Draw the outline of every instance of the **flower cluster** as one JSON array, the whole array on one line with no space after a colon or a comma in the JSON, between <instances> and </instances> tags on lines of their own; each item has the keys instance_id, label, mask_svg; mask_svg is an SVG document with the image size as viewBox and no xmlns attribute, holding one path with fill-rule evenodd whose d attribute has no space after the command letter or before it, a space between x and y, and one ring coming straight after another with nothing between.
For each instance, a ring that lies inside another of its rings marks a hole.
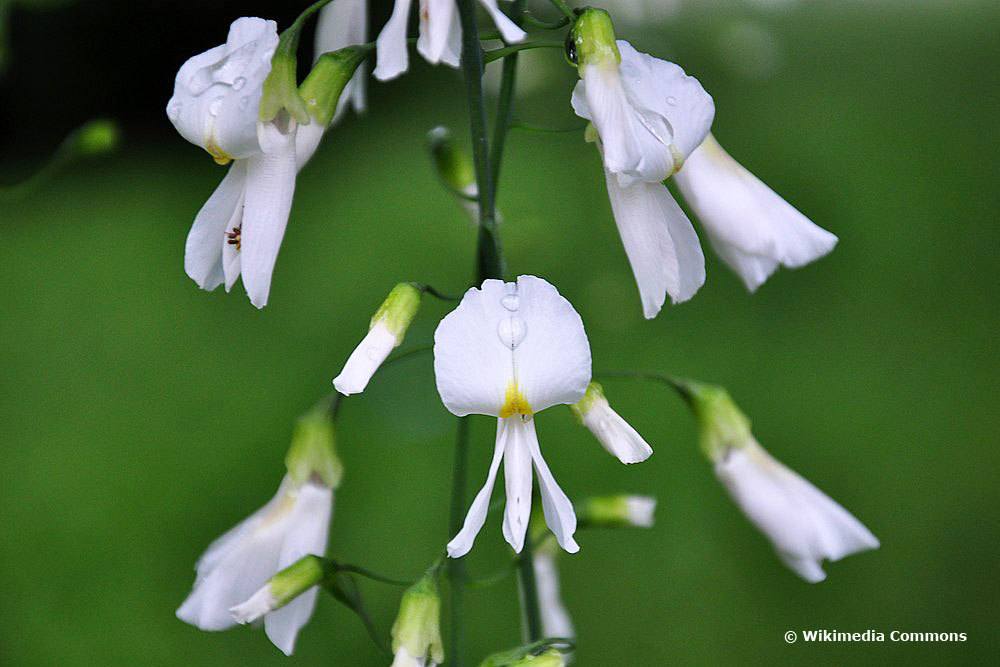
<instances>
[{"instance_id":1,"label":"flower cluster","mask_svg":"<svg viewBox=\"0 0 1000 667\"><path fill-rule=\"evenodd\" d=\"M535 416L564 404L610 454L626 465L647 461L654 449L613 407L593 376L591 347L581 315L551 282L531 274L505 280L498 260L438 323L433 338L433 371L440 402L455 416L483 415L496 420L495 445L485 480L437 562L405 591L391 635L394 666L442 664L438 578L470 550L493 509L491 500L502 464L505 495L501 532L537 585L523 590L534 599L545 638L488 658L482 665L560 665L572 655L573 624L562 600L557 563L558 552L578 553L577 528L652 527L656 498L637 495L596 496L573 504L543 457ZM610 14L597 8L570 11L562 1L555 3L567 16L548 29L567 28L566 55L580 77L567 101L589 123L583 137L600 152L612 214L637 283L644 317L655 318L669 295L673 304L689 300L705 282L705 262L697 232L665 183L672 178L718 255L753 292L780 266L800 267L830 252L838 238L809 221L726 153L711 134L716 105L700 83L677 65L639 51L616 37ZM185 248L185 271L203 290L242 281L251 303L260 309L268 302L274 269L291 210L297 175L348 106L364 111L368 56L375 54L374 78L385 81L409 69L407 29L412 0L398 0L374 43L368 43L367 0L334 0L319 12L312 71L297 84L295 51L302 25L319 3L279 35L275 22L246 16L233 22L225 43L189 59L179 70L166 113L182 137L202 148L229 172L195 217ZM325 555L334 494L343 474L333 446L333 410L328 403L304 416L296 428L284 478L273 500L211 544L197 564L194 588L176 615L205 631L261 620L271 641L289 655L322 587L370 623L352 578ZM873 534L838 504L770 456L750 433L749 421L721 388L649 373L634 376L663 380L687 400L700 425L702 448L734 502L771 542L781 560L805 581L823 580L822 562L879 546ZM364 391L404 338L425 296L451 299L422 282L399 282L370 319L368 330L335 379L333 404ZM420 0L416 50L430 63L459 67L463 58L482 57L482 44L464 39L475 31L473 0ZM453 144L447 130L437 127L428 138L439 174L480 226L480 250L497 229L488 180L490 166L480 145L471 161ZM506 15L495 0L479 0L504 43L496 58L550 43L530 44L519 15ZM536 478L541 511L533 513Z\"/></svg>"}]
</instances>

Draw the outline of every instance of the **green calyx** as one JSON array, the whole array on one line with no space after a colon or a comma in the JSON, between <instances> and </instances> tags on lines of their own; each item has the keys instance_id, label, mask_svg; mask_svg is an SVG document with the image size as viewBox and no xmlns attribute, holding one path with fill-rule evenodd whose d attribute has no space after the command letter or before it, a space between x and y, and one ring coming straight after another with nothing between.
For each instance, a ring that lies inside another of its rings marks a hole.
<instances>
[{"instance_id":1,"label":"green calyx","mask_svg":"<svg viewBox=\"0 0 1000 667\"><path fill-rule=\"evenodd\" d=\"M271 70L263 85L263 93L259 108L259 121L264 122L274 121L283 110L298 123L304 125L309 124L310 120L306 105L298 91L296 70L297 66L296 50L298 43L298 30L289 29L279 37L279 43L271 62Z\"/></svg>"},{"instance_id":2,"label":"green calyx","mask_svg":"<svg viewBox=\"0 0 1000 667\"><path fill-rule=\"evenodd\" d=\"M627 527L633 525L629 518L628 496L622 495L588 497L574 507L580 526L603 527Z\"/></svg>"},{"instance_id":3,"label":"green calyx","mask_svg":"<svg viewBox=\"0 0 1000 667\"><path fill-rule=\"evenodd\" d=\"M342 93L357 69L372 51L370 46L351 46L338 50L325 53L317 60L312 69L298 90L299 97L303 100L309 115L317 122L324 126L329 125L335 114Z\"/></svg>"},{"instance_id":4,"label":"green calyx","mask_svg":"<svg viewBox=\"0 0 1000 667\"><path fill-rule=\"evenodd\" d=\"M441 602L438 590L435 573L429 572L403 593L397 617L391 630L393 652L398 651L402 648L414 658L418 659L428 657L437 664L444 662L443 644L440 632L440 616Z\"/></svg>"},{"instance_id":5,"label":"green calyx","mask_svg":"<svg viewBox=\"0 0 1000 667\"><path fill-rule=\"evenodd\" d=\"M742 448L752 441L751 424L750 420L738 407L723 387L686 380L677 382L677 387L690 406L698 422L700 433L700 444L705 456L715 463L731 448Z\"/></svg>"},{"instance_id":6,"label":"green calyx","mask_svg":"<svg viewBox=\"0 0 1000 667\"><path fill-rule=\"evenodd\" d=\"M295 427L291 445L285 459L288 473L294 483L301 485L313 479L318 480L328 488L338 488L343 475L343 466L336 453L334 425L326 405L319 405L300 417Z\"/></svg>"},{"instance_id":7,"label":"green calyx","mask_svg":"<svg viewBox=\"0 0 1000 667\"><path fill-rule=\"evenodd\" d=\"M546 639L532 644L489 656L478 667L562 667L565 663L565 659L561 651L551 646L553 640Z\"/></svg>"},{"instance_id":8,"label":"green calyx","mask_svg":"<svg viewBox=\"0 0 1000 667\"><path fill-rule=\"evenodd\" d=\"M405 333L417 312L421 299L421 291L411 283L399 283L392 290L371 319L370 327L374 327L377 323L382 322L397 337L397 344L402 342Z\"/></svg>"},{"instance_id":9,"label":"green calyx","mask_svg":"<svg viewBox=\"0 0 1000 667\"><path fill-rule=\"evenodd\" d=\"M288 567L274 575L269 581L270 591L276 602L275 608L279 608L287 604L310 588L320 583L325 575L324 564L324 559L314 555L309 555L300 559Z\"/></svg>"},{"instance_id":10,"label":"green calyx","mask_svg":"<svg viewBox=\"0 0 1000 667\"><path fill-rule=\"evenodd\" d=\"M473 163L469 155L456 146L450 131L446 127L438 126L428 132L427 137L428 147L432 155L438 175L446 185L455 190L460 191L475 183L475 172Z\"/></svg>"},{"instance_id":11,"label":"green calyx","mask_svg":"<svg viewBox=\"0 0 1000 667\"><path fill-rule=\"evenodd\" d=\"M570 406L571 410L576 417L582 422L583 417L589 412L596 402L602 400L606 400L603 391L603 386L596 382L591 382L587 388L584 397L576 403Z\"/></svg>"},{"instance_id":12,"label":"green calyx","mask_svg":"<svg viewBox=\"0 0 1000 667\"><path fill-rule=\"evenodd\" d=\"M114 151L120 143L121 133L118 125L113 121L106 119L96 119L86 123L75 131L71 138L74 151L81 156L96 156Z\"/></svg>"},{"instance_id":13,"label":"green calyx","mask_svg":"<svg viewBox=\"0 0 1000 667\"><path fill-rule=\"evenodd\" d=\"M580 11L567 39L566 46L566 54L569 61L579 68L581 75L584 67L592 65L619 65L621 58L616 42L614 27L610 14L602 9L589 7Z\"/></svg>"}]
</instances>

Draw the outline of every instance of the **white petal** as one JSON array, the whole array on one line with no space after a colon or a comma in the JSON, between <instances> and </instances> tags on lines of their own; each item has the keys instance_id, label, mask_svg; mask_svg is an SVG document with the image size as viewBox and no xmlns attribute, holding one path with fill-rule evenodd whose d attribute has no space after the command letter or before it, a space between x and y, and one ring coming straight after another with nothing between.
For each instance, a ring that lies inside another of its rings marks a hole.
<instances>
[{"instance_id":1,"label":"white petal","mask_svg":"<svg viewBox=\"0 0 1000 667\"><path fill-rule=\"evenodd\" d=\"M582 417L583 424L590 430L608 452L618 458L622 463L629 464L645 461L652 453L652 449L639 433L611 408L607 400L602 397L597 397L593 402L588 410Z\"/></svg>"},{"instance_id":2,"label":"white petal","mask_svg":"<svg viewBox=\"0 0 1000 667\"><path fill-rule=\"evenodd\" d=\"M647 125L655 129L664 122L671 136L675 162L680 163L698 147L709 132L714 116L714 102L695 77L687 76L683 69L675 64L635 50L627 41L620 39L617 43L621 57L620 71L623 84L631 105L644 117ZM680 168L680 164L675 164L674 169Z\"/></svg>"},{"instance_id":3,"label":"white petal","mask_svg":"<svg viewBox=\"0 0 1000 667\"><path fill-rule=\"evenodd\" d=\"M383 321L379 319L350 356L340 374L334 379L333 383L337 391L345 395L352 395L363 391L376 371L398 344L398 339L389 329Z\"/></svg>"},{"instance_id":4,"label":"white petal","mask_svg":"<svg viewBox=\"0 0 1000 667\"><path fill-rule=\"evenodd\" d=\"M436 64L440 62L449 45L449 38L453 30L457 27L460 35L460 27L457 6L454 0L421 0L419 36L416 49L429 63Z\"/></svg>"},{"instance_id":5,"label":"white petal","mask_svg":"<svg viewBox=\"0 0 1000 667\"><path fill-rule=\"evenodd\" d=\"M878 540L852 515L808 482L776 460L753 441L745 447L733 450L716 463L715 471L736 503L748 518L772 543L782 561L808 582L816 582L826 578L821 566L823 559L836 560L859 551L879 547Z\"/></svg>"},{"instance_id":6,"label":"white petal","mask_svg":"<svg viewBox=\"0 0 1000 667\"><path fill-rule=\"evenodd\" d=\"M231 290L240 275L241 269L241 252L237 249L237 245L229 243L227 237L222 253L223 270L225 281L225 289L227 293ZM227 233L235 233L242 223L242 209L243 205L241 201L239 214L240 214L239 220L234 217L227 228Z\"/></svg>"},{"instance_id":7,"label":"white petal","mask_svg":"<svg viewBox=\"0 0 1000 667\"><path fill-rule=\"evenodd\" d=\"M498 420L495 450L486 481L474 499L467 514L462 528L459 532L447 545L447 552L449 557L456 558L462 557L470 551L479 532L484 524L488 511L490 500L501 461L504 454L504 439L505 435L504 420Z\"/></svg>"},{"instance_id":8,"label":"white petal","mask_svg":"<svg viewBox=\"0 0 1000 667\"><path fill-rule=\"evenodd\" d=\"M569 614L561 598L559 576L554 554L548 550L542 549L535 552L533 561L535 578L541 616L542 629L544 637L575 638L575 631Z\"/></svg>"},{"instance_id":9,"label":"white petal","mask_svg":"<svg viewBox=\"0 0 1000 667\"><path fill-rule=\"evenodd\" d=\"M502 419L504 450L504 469L506 500L502 529L504 537L517 554L522 550L526 533L530 519L533 480L531 466L532 462L530 441L535 439L534 421L523 422L519 416Z\"/></svg>"},{"instance_id":10,"label":"white petal","mask_svg":"<svg viewBox=\"0 0 1000 667\"><path fill-rule=\"evenodd\" d=\"M633 495L626 498L626 510L629 523L634 526L638 527L649 528L654 525L654 515L657 502L654 497Z\"/></svg>"},{"instance_id":11,"label":"white petal","mask_svg":"<svg viewBox=\"0 0 1000 667\"><path fill-rule=\"evenodd\" d=\"M459 416L474 413L498 416L503 407L507 391L513 386L521 392L535 413L556 404L576 402L582 397L590 378L591 362L589 345L581 319L572 306L547 281L531 276L520 276L515 284L487 279L480 289L472 288L465 295L459 306L442 320L435 333L435 373L438 390L446 407ZM504 307L505 299L507 304L516 303L516 311ZM508 339L512 333L518 334L516 342Z\"/></svg>"},{"instance_id":12,"label":"white petal","mask_svg":"<svg viewBox=\"0 0 1000 667\"><path fill-rule=\"evenodd\" d=\"M623 188L613 174L606 170L606 183L614 217L640 292L645 318L650 319L656 316L663 304L668 293L675 304L689 300L705 281L704 257L696 234L689 220L663 184L638 182Z\"/></svg>"},{"instance_id":13,"label":"white petal","mask_svg":"<svg viewBox=\"0 0 1000 667\"><path fill-rule=\"evenodd\" d=\"M306 483L297 492L293 511L279 557L278 570L284 569L306 555L324 556L326 549L329 524L333 500L332 490L320 484ZM272 643L288 656L292 653L298 632L308 621L314 609L318 588L313 587L280 609L265 616L265 631Z\"/></svg>"},{"instance_id":14,"label":"white petal","mask_svg":"<svg viewBox=\"0 0 1000 667\"><path fill-rule=\"evenodd\" d=\"M197 214L186 241L185 250L185 271L202 289L211 290L221 284L223 279L222 253L226 242L225 233L235 219L241 218L246 179L246 162L237 160L231 166L222 181Z\"/></svg>"},{"instance_id":15,"label":"white petal","mask_svg":"<svg viewBox=\"0 0 1000 667\"><path fill-rule=\"evenodd\" d=\"M246 601L231 608L230 611L235 621L240 624L246 624L254 622L258 620L276 607L277 601L272 593L270 584L266 584L256 592Z\"/></svg>"},{"instance_id":16,"label":"white petal","mask_svg":"<svg viewBox=\"0 0 1000 667\"><path fill-rule=\"evenodd\" d=\"M614 64L586 65L574 90L572 101L575 112L593 123L603 144L604 165L625 184L638 180L656 182L664 180L674 171L674 160L669 148L672 138L669 125L659 118L653 126L633 107L624 88L618 67Z\"/></svg>"},{"instance_id":17,"label":"white petal","mask_svg":"<svg viewBox=\"0 0 1000 667\"><path fill-rule=\"evenodd\" d=\"M394 655L394 659L390 667L425 667L425 658L423 657L418 658L413 656L407 651L405 647L401 646Z\"/></svg>"},{"instance_id":18,"label":"white petal","mask_svg":"<svg viewBox=\"0 0 1000 667\"><path fill-rule=\"evenodd\" d=\"M334 51L349 46L366 43L368 39L368 0L336 0L322 9L317 24L315 46L315 59L327 52ZM337 123L349 102L359 114L366 106L366 86L367 64L363 63L343 90L332 122Z\"/></svg>"},{"instance_id":19,"label":"white petal","mask_svg":"<svg viewBox=\"0 0 1000 667\"><path fill-rule=\"evenodd\" d=\"M500 32L505 42L512 43L522 41L527 34L520 28L498 8L497 0L480 0L480 3L490 15L495 25Z\"/></svg>"},{"instance_id":20,"label":"white petal","mask_svg":"<svg viewBox=\"0 0 1000 667\"><path fill-rule=\"evenodd\" d=\"M297 170L301 171L303 167L307 164L314 154L318 147L326 130L322 125L315 121L305 126L299 126L295 134L295 153Z\"/></svg>"},{"instance_id":21,"label":"white petal","mask_svg":"<svg viewBox=\"0 0 1000 667\"><path fill-rule=\"evenodd\" d=\"M679 188L704 228L714 249L741 278L750 291L755 291L780 264L792 268L807 264L829 253L837 243L837 237L816 225L785 201L725 152L710 135L690 157L681 171L675 177Z\"/></svg>"},{"instance_id":22,"label":"white petal","mask_svg":"<svg viewBox=\"0 0 1000 667\"><path fill-rule=\"evenodd\" d=\"M377 61L373 76L383 81L394 78L405 72L408 67L408 57L406 35L411 0L396 0L392 14L376 40Z\"/></svg>"},{"instance_id":23,"label":"white petal","mask_svg":"<svg viewBox=\"0 0 1000 667\"><path fill-rule=\"evenodd\" d=\"M226 44L189 59L178 72L173 96L167 106L168 116L180 134L193 143L234 159L246 158L259 151L256 130L256 121L263 83L270 71L272 55L278 43L276 23L262 19L242 17L231 25Z\"/></svg>"},{"instance_id":24,"label":"white petal","mask_svg":"<svg viewBox=\"0 0 1000 667\"><path fill-rule=\"evenodd\" d=\"M580 549L573 536L577 525L577 520L572 503L556 482L540 451L533 422L528 423L530 427L529 446L531 450L531 455L539 481L539 487L546 523L555 536L560 546L569 553L576 553Z\"/></svg>"},{"instance_id":25,"label":"white petal","mask_svg":"<svg viewBox=\"0 0 1000 667\"><path fill-rule=\"evenodd\" d=\"M253 305L261 309L267 303L273 270L290 212L294 192L296 172L295 137L294 129L283 133L273 123L261 123L261 142L265 152L249 160L246 198L243 221L241 258L243 283Z\"/></svg>"}]
</instances>

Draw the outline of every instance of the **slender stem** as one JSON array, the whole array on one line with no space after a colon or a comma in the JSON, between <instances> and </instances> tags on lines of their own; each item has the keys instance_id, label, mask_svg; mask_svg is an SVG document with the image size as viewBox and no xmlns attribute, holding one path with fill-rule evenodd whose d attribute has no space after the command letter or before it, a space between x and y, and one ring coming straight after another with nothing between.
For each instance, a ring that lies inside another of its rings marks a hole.
<instances>
[{"instance_id":1,"label":"slender stem","mask_svg":"<svg viewBox=\"0 0 1000 667\"><path fill-rule=\"evenodd\" d=\"M461 667L464 663L464 592L466 577L464 558L452 558L448 560L447 575L449 586L450 603L449 608L451 646L448 654L453 667ZM466 483L468 463L469 437L469 417L459 417L457 430L452 481L449 533L449 537L453 536L461 530L465 508Z\"/></svg>"},{"instance_id":2,"label":"slender stem","mask_svg":"<svg viewBox=\"0 0 1000 667\"><path fill-rule=\"evenodd\" d=\"M670 387L676 391L685 401L689 401L691 397L691 391L689 383L684 380L665 373L653 371L619 370L610 370L594 372L592 376L600 378L623 378L647 380L656 382Z\"/></svg>"},{"instance_id":3,"label":"slender stem","mask_svg":"<svg viewBox=\"0 0 1000 667\"><path fill-rule=\"evenodd\" d=\"M487 51L484 55L484 62L489 63L501 58L506 58L521 51L542 48L556 48L563 49L566 43L559 41L536 41L534 42L525 42Z\"/></svg>"},{"instance_id":4,"label":"slender stem","mask_svg":"<svg viewBox=\"0 0 1000 667\"><path fill-rule=\"evenodd\" d=\"M550 3L557 9L571 22L575 20L576 16L571 8L566 4L565 0L550 0Z\"/></svg>"},{"instance_id":5,"label":"slender stem","mask_svg":"<svg viewBox=\"0 0 1000 667\"><path fill-rule=\"evenodd\" d=\"M416 582L413 580L401 580L385 576L363 567L349 564L336 563L333 568L339 572L349 572L369 579L384 584L395 586L409 586Z\"/></svg>"},{"instance_id":6,"label":"slender stem","mask_svg":"<svg viewBox=\"0 0 1000 667\"><path fill-rule=\"evenodd\" d=\"M533 546L530 539L526 539L522 550L517 560L518 576L521 597L524 639L528 642L539 640L542 636L540 612L533 560Z\"/></svg>"},{"instance_id":7,"label":"slender stem","mask_svg":"<svg viewBox=\"0 0 1000 667\"><path fill-rule=\"evenodd\" d=\"M513 112L513 95L515 87L518 57L516 52L504 59L499 97L490 154L491 160L490 164L493 188L492 201L496 202L499 178L506 136L510 125ZM514 0L510 13L515 24L520 25L526 0Z\"/></svg>"}]
</instances>

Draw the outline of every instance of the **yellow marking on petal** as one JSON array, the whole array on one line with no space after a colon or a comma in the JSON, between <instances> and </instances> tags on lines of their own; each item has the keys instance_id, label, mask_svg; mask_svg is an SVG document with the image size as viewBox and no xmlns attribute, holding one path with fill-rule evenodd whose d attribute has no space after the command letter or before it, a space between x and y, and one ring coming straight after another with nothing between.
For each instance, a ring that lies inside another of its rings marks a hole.
<instances>
[{"instance_id":1,"label":"yellow marking on petal","mask_svg":"<svg viewBox=\"0 0 1000 667\"><path fill-rule=\"evenodd\" d=\"M205 147L206 151L210 154L215 162L220 165L225 165L231 162L234 159L226 153L215 143L214 139L209 139Z\"/></svg>"},{"instance_id":2,"label":"yellow marking on petal","mask_svg":"<svg viewBox=\"0 0 1000 667\"><path fill-rule=\"evenodd\" d=\"M511 382L508 386L506 390L505 400L499 414L500 418L506 418L515 415L521 415L522 417L531 416L533 413L532 408L515 382Z\"/></svg>"}]
</instances>

